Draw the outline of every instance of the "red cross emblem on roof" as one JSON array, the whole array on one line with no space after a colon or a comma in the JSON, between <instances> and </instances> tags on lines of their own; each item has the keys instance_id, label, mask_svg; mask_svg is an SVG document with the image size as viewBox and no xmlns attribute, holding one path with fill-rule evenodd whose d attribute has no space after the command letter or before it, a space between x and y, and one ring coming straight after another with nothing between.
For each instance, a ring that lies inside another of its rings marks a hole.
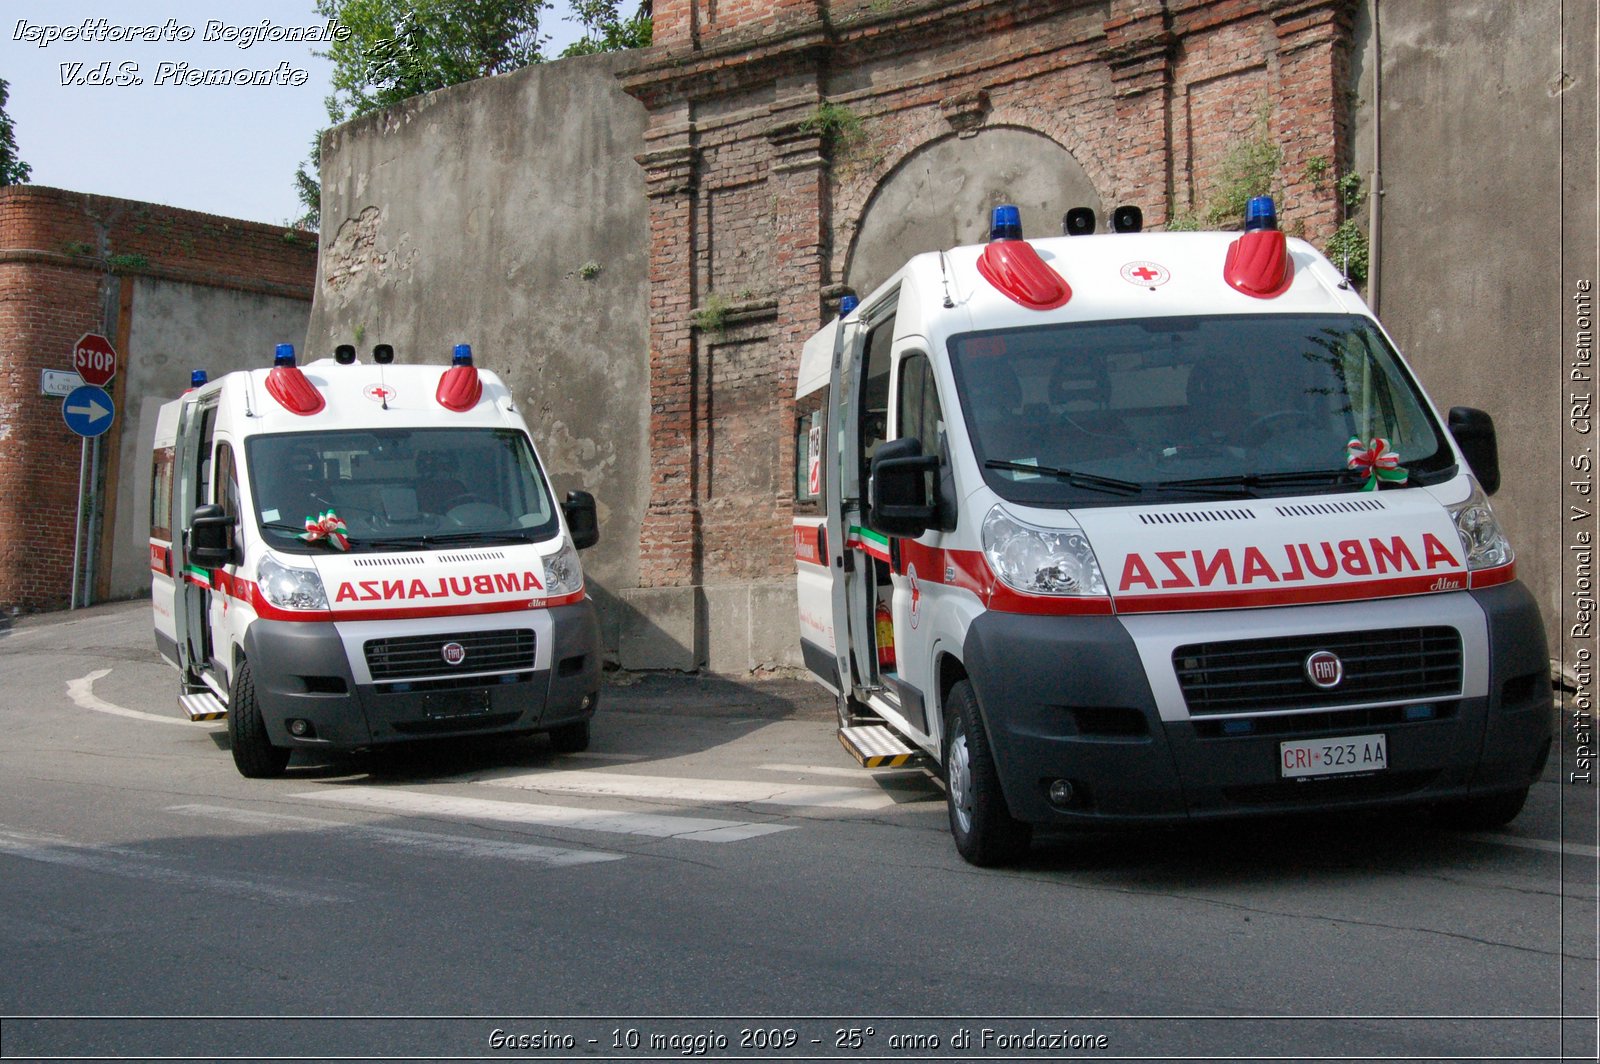
<instances>
[{"instance_id":1,"label":"red cross emblem on roof","mask_svg":"<svg viewBox=\"0 0 1600 1064\"><path fill-rule=\"evenodd\" d=\"M365 397L376 402L385 402L389 399L396 397L396 392L379 383L367 387L363 393Z\"/></svg>"},{"instance_id":2,"label":"red cross emblem on roof","mask_svg":"<svg viewBox=\"0 0 1600 1064\"><path fill-rule=\"evenodd\" d=\"M1146 287L1156 287L1164 284L1171 279L1170 271L1158 263L1147 261L1133 261L1122 266L1120 272L1122 278L1130 283Z\"/></svg>"}]
</instances>

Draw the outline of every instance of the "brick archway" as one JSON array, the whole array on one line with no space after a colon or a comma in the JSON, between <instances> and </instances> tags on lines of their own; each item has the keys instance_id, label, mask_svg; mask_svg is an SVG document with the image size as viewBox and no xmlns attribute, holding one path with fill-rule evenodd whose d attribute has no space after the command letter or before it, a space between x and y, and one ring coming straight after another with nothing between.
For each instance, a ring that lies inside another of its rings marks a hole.
<instances>
[{"instance_id":1,"label":"brick archway","mask_svg":"<svg viewBox=\"0 0 1600 1064\"><path fill-rule=\"evenodd\" d=\"M1102 199L1085 169L1067 149L1037 130L1006 126L989 126L966 135L951 134L929 141L910 152L873 188L852 235L842 274L845 284L864 295L914 254L984 240L990 208L998 203L1016 203L1022 210L1025 231L1034 235L1058 235L1061 216L1071 206L1088 206L1102 213Z\"/></svg>"}]
</instances>

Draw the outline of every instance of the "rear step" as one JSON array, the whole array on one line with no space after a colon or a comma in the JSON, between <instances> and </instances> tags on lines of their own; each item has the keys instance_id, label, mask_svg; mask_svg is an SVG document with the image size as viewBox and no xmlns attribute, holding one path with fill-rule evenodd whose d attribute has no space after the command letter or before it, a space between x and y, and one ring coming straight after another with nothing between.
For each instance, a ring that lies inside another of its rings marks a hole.
<instances>
[{"instance_id":1,"label":"rear step","mask_svg":"<svg viewBox=\"0 0 1600 1064\"><path fill-rule=\"evenodd\" d=\"M226 715L226 706L212 693L208 691L196 693L180 695L180 704L186 713L190 721L201 721L223 719Z\"/></svg>"},{"instance_id":2,"label":"rear step","mask_svg":"<svg viewBox=\"0 0 1600 1064\"><path fill-rule=\"evenodd\" d=\"M925 756L921 751L908 745L898 734L881 724L844 727L839 728L838 737L841 744L864 768L896 767L906 765L921 759Z\"/></svg>"}]
</instances>

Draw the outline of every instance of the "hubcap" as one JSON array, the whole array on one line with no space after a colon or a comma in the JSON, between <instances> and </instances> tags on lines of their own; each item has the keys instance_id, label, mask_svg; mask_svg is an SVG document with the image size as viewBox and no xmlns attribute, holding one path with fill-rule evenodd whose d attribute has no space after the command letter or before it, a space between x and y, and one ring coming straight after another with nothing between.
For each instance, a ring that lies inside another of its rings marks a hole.
<instances>
[{"instance_id":1,"label":"hubcap","mask_svg":"<svg viewBox=\"0 0 1600 1064\"><path fill-rule=\"evenodd\" d=\"M959 731L952 740L948 756L947 777L951 807L955 814L960 831L964 834L971 830L973 811L973 803L970 756L965 733Z\"/></svg>"}]
</instances>

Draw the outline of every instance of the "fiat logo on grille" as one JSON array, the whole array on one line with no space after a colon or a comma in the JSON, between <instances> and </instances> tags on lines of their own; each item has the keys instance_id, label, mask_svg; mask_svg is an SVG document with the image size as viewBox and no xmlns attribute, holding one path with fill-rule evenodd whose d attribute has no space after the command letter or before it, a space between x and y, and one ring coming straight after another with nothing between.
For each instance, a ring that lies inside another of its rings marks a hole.
<instances>
[{"instance_id":1,"label":"fiat logo on grille","mask_svg":"<svg viewBox=\"0 0 1600 1064\"><path fill-rule=\"evenodd\" d=\"M458 642L450 642L443 645L441 649L441 656L446 663L452 666L460 665L466 659L466 648Z\"/></svg>"},{"instance_id":2,"label":"fiat logo on grille","mask_svg":"<svg viewBox=\"0 0 1600 1064\"><path fill-rule=\"evenodd\" d=\"M1309 655L1304 662L1304 671L1307 678L1314 686L1324 689L1335 688L1343 679L1343 668L1341 660L1331 651L1319 650Z\"/></svg>"}]
</instances>

